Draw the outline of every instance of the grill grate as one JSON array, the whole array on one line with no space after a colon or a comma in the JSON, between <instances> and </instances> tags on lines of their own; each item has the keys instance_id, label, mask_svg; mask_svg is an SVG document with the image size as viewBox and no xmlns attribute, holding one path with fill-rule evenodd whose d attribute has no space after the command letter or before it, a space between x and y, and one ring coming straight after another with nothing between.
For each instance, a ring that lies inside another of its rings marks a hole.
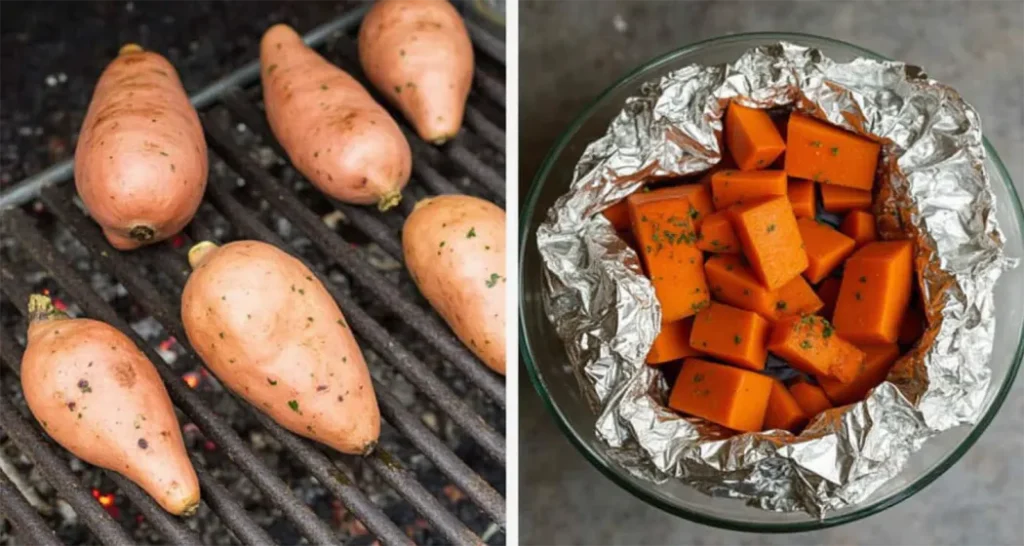
<instances>
[{"instance_id":1,"label":"grill grate","mask_svg":"<svg viewBox=\"0 0 1024 546\"><path fill-rule=\"evenodd\" d=\"M255 146L237 144L233 124L241 123L281 160L287 159L269 131L257 104L258 88L239 89L259 77L249 64L244 77L228 76L192 99L204 109L201 116L211 154L211 170L204 204L182 239L186 248L195 240L259 239L291 252L313 270L337 301L364 351L373 351L461 429L497 466L505 465L505 438L429 366L381 324L396 319L441 360L492 402L497 414L505 409L504 384L470 353L421 299L403 295L398 282L370 266L371 252L364 244L371 242L392 259L401 262L400 225L418 197L444 193L469 193L503 204L504 132L493 119L504 113L504 85L482 66L502 71L504 60L490 41L476 44L480 60L462 134L440 150L419 140L395 111L414 152L414 176L404 193L403 207L385 214L328 200L291 171L277 176L261 166ZM229 423L183 382L174 368L98 293L51 240L51 231L21 209L11 209L0 215L4 233L88 316L107 322L130 336L156 366L176 407L203 432L310 543L337 544L341 538L260 459ZM353 465L365 464L424 518L445 542L474 545L484 541L458 517L447 509L384 444L366 459L340 455L285 430L238 398L234 400L383 544L408 544L409 538L357 485ZM42 203L58 225L70 232L102 270L117 280L138 307L184 347L183 365L195 369L201 362L187 343L177 306L190 269L181 249L167 242L124 254L111 248L98 228L77 205L71 184L53 184L39 191ZM125 530L99 505L70 470L63 452L41 433L25 409L0 396L0 428L36 466L98 540L105 544L133 544ZM497 524L504 526L505 502L502 494L469 466L391 392L387 384L373 380L383 419ZM204 464L192 457L203 492L203 500L242 544L271 544L275 542ZM196 544L200 538L181 520L168 515L138 487L112 471L105 473L168 543ZM1 509L27 543L60 543L12 483L0 473ZM25 316L33 266L7 259L0 269L4 300ZM358 77L358 62L353 62L354 40L338 31L351 32L359 21L350 14L324 25L335 33L325 43L326 56ZM17 334L25 328L22 320L0 331L0 353L13 378L19 371L22 349ZM314 208L339 211L352 227L345 235L326 225ZM366 308L344 289L347 282L376 304L376 311ZM67 182L72 173L62 165L53 167L50 182ZM286 223L296 237L283 237L265 222ZM322 253L323 261L306 258L310 245ZM32 184L18 184L21 194ZM227 168L215 169L218 158Z\"/></svg>"}]
</instances>

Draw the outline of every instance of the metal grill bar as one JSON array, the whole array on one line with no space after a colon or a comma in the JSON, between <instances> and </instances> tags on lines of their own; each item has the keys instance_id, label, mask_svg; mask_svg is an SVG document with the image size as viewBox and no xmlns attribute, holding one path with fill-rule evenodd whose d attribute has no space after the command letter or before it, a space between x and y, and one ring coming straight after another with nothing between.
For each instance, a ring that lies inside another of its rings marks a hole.
<instances>
[{"instance_id":1,"label":"metal grill bar","mask_svg":"<svg viewBox=\"0 0 1024 546\"><path fill-rule=\"evenodd\" d=\"M31 505L25 500L17 489L4 473L0 472L0 515L10 520L19 533L19 538L25 543L40 546L63 546Z\"/></svg>"},{"instance_id":2,"label":"metal grill bar","mask_svg":"<svg viewBox=\"0 0 1024 546\"><path fill-rule=\"evenodd\" d=\"M505 54L503 41L495 37L490 33L484 30L471 20L466 19L465 23L474 46L503 65L505 64Z\"/></svg>"},{"instance_id":3,"label":"metal grill bar","mask_svg":"<svg viewBox=\"0 0 1024 546\"><path fill-rule=\"evenodd\" d=\"M506 103L505 86L497 79L478 68L474 72L474 87L480 91L486 97L505 109Z\"/></svg>"},{"instance_id":4,"label":"metal grill bar","mask_svg":"<svg viewBox=\"0 0 1024 546\"><path fill-rule=\"evenodd\" d=\"M505 152L505 131L500 128L489 120L483 113L471 104L467 104L464 117L464 121L474 132L478 134L495 149L503 153Z\"/></svg>"}]
</instances>

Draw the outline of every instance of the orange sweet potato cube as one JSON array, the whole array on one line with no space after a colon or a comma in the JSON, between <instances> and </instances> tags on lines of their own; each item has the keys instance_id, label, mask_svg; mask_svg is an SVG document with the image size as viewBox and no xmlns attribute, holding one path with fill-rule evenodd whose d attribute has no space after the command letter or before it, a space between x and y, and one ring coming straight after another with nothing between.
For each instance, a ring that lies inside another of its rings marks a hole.
<instances>
[{"instance_id":1,"label":"orange sweet potato cube","mask_svg":"<svg viewBox=\"0 0 1024 546\"><path fill-rule=\"evenodd\" d=\"M815 218L816 214L816 206L815 185L812 181L806 180L789 179L787 194L795 215L799 218Z\"/></svg>"},{"instance_id":2,"label":"orange sweet potato cube","mask_svg":"<svg viewBox=\"0 0 1024 546\"><path fill-rule=\"evenodd\" d=\"M736 255L717 255L708 259L705 264L705 274L712 296L716 300L738 308L759 313L763 318L770 319L775 315L776 299L773 293L763 286L746 263L745 259Z\"/></svg>"},{"instance_id":3,"label":"orange sweet potato cube","mask_svg":"<svg viewBox=\"0 0 1024 546\"><path fill-rule=\"evenodd\" d=\"M630 229L630 221L628 204L626 199L610 206L602 211L602 214L609 220L616 231L624 231Z\"/></svg>"},{"instance_id":4,"label":"orange sweet potato cube","mask_svg":"<svg viewBox=\"0 0 1024 546\"><path fill-rule=\"evenodd\" d=\"M834 277L830 277L825 279L819 284L816 292L824 305L818 314L828 320L832 320L836 303L841 285L841 279Z\"/></svg>"},{"instance_id":5,"label":"orange sweet potato cube","mask_svg":"<svg viewBox=\"0 0 1024 546\"><path fill-rule=\"evenodd\" d=\"M831 125L794 112L788 121L785 169L789 176L811 180L825 184L834 184L867 191L872 190L880 149L880 144Z\"/></svg>"},{"instance_id":6,"label":"orange sweet potato cube","mask_svg":"<svg viewBox=\"0 0 1024 546\"><path fill-rule=\"evenodd\" d=\"M808 417L793 396L779 380L773 378L772 385L764 420L763 430L787 430L791 432L796 432L806 424Z\"/></svg>"},{"instance_id":7,"label":"orange sweet potato cube","mask_svg":"<svg viewBox=\"0 0 1024 546\"><path fill-rule=\"evenodd\" d=\"M882 344L880 345L868 345L859 347L865 354L864 370L852 381L848 383L843 383L827 377L818 377L818 382L832 403L838 406L854 403L865 398L869 391L884 381L892 365L899 356L899 347L895 344Z\"/></svg>"},{"instance_id":8,"label":"orange sweet potato cube","mask_svg":"<svg viewBox=\"0 0 1024 546\"><path fill-rule=\"evenodd\" d=\"M733 205L758 201L768 197L779 196L786 196L788 190L787 178L784 171L753 171L723 170L711 175L711 189L713 205L718 210L723 210Z\"/></svg>"},{"instance_id":9,"label":"orange sweet potato cube","mask_svg":"<svg viewBox=\"0 0 1024 546\"><path fill-rule=\"evenodd\" d=\"M693 316L679 321L662 324L660 332L655 339L646 359L647 363L651 365L661 364L691 356L698 356L702 353L690 347L689 342L693 320Z\"/></svg>"},{"instance_id":10,"label":"orange sweet potato cube","mask_svg":"<svg viewBox=\"0 0 1024 546\"><path fill-rule=\"evenodd\" d=\"M863 210L854 210L849 212L843 220L840 226L840 231L855 241L855 248L858 249L870 242L877 240L877 233L875 219L871 213Z\"/></svg>"},{"instance_id":11,"label":"orange sweet potato cube","mask_svg":"<svg viewBox=\"0 0 1024 546\"><path fill-rule=\"evenodd\" d=\"M804 271L808 265L808 259L792 208L787 198L782 196L755 203L734 206L729 210L734 229L743 246L743 252L760 281L770 290L776 290Z\"/></svg>"},{"instance_id":12,"label":"orange sweet potato cube","mask_svg":"<svg viewBox=\"0 0 1024 546\"><path fill-rule=\"evenodd\" d=\"M843 383L852 382L862 371L864 364L864 353L837 335L833 326L824 319L813 315L784 317L776 322L768 343L768 351L785 360L794 368L809 374L834 378Z\"/></svg>"},{"instance_id":13,"label":"orange sweet potato cube","mask_svg":"<svg viewBox=\"0 0 1024 546\"><path fill-rule=\"evenodd\" d=\"M808 315L816 313L821 310L824 304L813 289L803 277L799 275L774 293L775 303L775 314L769 319L777 320L786 316L797 315Z\"/></svg>"},{"instance_id":14,"label":"orange sweet potato cube","mask_svg":"<svg viewBox=\"0 0 1024 546\"><path fill-rule=\"evenodd\" d=\"M870 191L861 190L832 184L823 184L821 188L824 209L829 212L840 213L852 210L865 210L870 208L872 203L872 195Z\"/></svg>"},{"instance_id":15,"label":"orange sweet potato cube","mask_svg":"<svg viewBox=\"0 0 1024 546\"><path fill-rule=\"evenodd\" d=\"M804 411L808 418L810 419L822 412L833 407L823 390L819 387L810 384L804 381L798 381L789 386L789 390L798 404Z\"/></svg>"},{"instance_id":16,"label":"orange sweet potato cube","mask_svg":"<svg viewBox=\"0 0 1024 546\"><path fill-rule=\"evenodd\" d=\"M684 362L671 392L668 405L672 409L716 423L730 429L744 432L761 431L772 386L772 378L754 372L690 357Z\"/></svg>"},{"instance_id":17,"label":"orange sweet potato cube","mask_svg":"<svg viewBox=\"0 0 1024 546\"><path fill-rule=\"evenodd\" d=\"M739 240L736 236L727 212L721 211L706 216L700 228L700 237L696 246L703 251L724 254L738 254L741 250Z\"/></svg>"},{"instance_id":18,"label":"orange sweet potato cube","mask_svg":"<svg viewBox=\"0 0 1024 546\"><path fill-rule=\"evenodd\" d=\"M767 356L766 347L769 325L765 319L756 313L719 303L712 302L709 306L701 310L695 318L691 332L690 345L697 350L730 363L754 370L763 370Z\"/></svg>"},{"instance_id":19,"label":"orange sweet potato cube","mask_svg":"<svg viewBox=\"0 0 1024 546\"><path fill-rule=\"evenodd\" d=\"M628 199L633 230L645 266L662 309L662 322L673 322L691 316L707 304L709 298L703 270L703 254L695 245L697 237L692 221L693 208L688 198L666 199L654 192L633 194Z\"/></svg>"},{"instance_id":20,"label":"orange sweet potato cube","mask_svg":"<svg viewBox=\"0 0 1024 546\"><path fill-rule=\"evenodd\" d=\"M897 340L899 328L911 296L913 269L913 242L904 241L882 241L869 243L856 252L847 260L834 315L835 326L842 337L856 344L873 344L892 343Z\"/></svg>"},{"instance_id":21,"label":"orange sweet potato cube","mask_svg":"<svg viewBox=\"0 0 1024 546\"><path fill-rule=\"evenodd\" d=\"M797 222L801 238L805 246L805 250L809 264L804 274L811 283L818 283L837 267L854 251L855 242L850 238L837 231L830 226L810 219L802 218L797 220Z\"/></svg>"},{"instance_id":22,"label":"orange sweet potato cube","mask_svg":"<svg viewBox=\"0 0 1024 546\"><path fill-rule=\"evenodd\" d=\"M725 133L728 148L740 169L747 171L766 168L785 150L785 144L767 112L760 109L743 107L734 101L730 103L726 114Z\"/></svg>"}]
</instances>

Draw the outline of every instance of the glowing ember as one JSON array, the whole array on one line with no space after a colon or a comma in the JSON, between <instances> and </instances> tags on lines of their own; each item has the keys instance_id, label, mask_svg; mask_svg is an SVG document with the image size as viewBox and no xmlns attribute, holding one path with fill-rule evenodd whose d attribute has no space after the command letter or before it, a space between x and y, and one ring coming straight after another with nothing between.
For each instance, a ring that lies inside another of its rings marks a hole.
<instances>
[{"instance_id":1,"label":"glowing ember","mask_svg":"<svg viewBox=\"0 0 1024 546\"><path fill-rule=\"evenodd\" d=\"M62 300L58 298L53 298L52 302L55 308L61 311L65 311L67 310L67 306Z\"/></svg>"},{"instance_id":2,"label":"glowing ember","mask_svg":"<svg viewBox=\"0 0 1024 546\"><path fill-rule=\"evenodd\" d=\"M194 371L183 374L182 378L190 388L196 388L200 381L200 375Z\"/></svg>"},{"instance_id":3,"label":"glowing ember","mask_svg":"<svg viewBox=\"0 0 1024 546\"><path fill-rule=\"evenodd\" d=\"M169 351L174 345L177 342L175 336L171 336L166 339L162 341L159 345L161 349L165 351Z\"/></svg>"},{"instance_id":4,"label":"glowing ember","mask_svg":"<svg viewBox=\"0 0 1024 546\"><path fill-rule=\"evenodd\" d=\"M208 451L212 451L216 450L217 446L214 442L210 440L206 440L204 443L204 449Z\"/></svg>"},{"instance_id":5,"label":"glowing ember","mask_svg":"<svg viewBox=\"0 0 1024 546\"><path fill-rule=\"evenodd\" d=\"M99 502L102 506L106 507L113 506L115 498L113 494L103 494L98 497Z\"/></svg>"},{"instance_id":6,"label":"glowing ember","mask_svg":"<svg viewBox=\"0 0 1024 546\"><path fill-rule=\"evenodd\" d=\"M183 235L179 233L172 239L171 244L174 249L178 249L185 245L185 239Z\"/></svg>"},{"instance_id":7,"label":"glowing ember","mask_svg":"<svg viewBox=\"0 0 1024 546\"><path fill-rule=\"evenodd\" d=\"M48 289L43 289L42 291L43 295L49 296L50 294L50 290Z\"/></svg>"}]
</instances>

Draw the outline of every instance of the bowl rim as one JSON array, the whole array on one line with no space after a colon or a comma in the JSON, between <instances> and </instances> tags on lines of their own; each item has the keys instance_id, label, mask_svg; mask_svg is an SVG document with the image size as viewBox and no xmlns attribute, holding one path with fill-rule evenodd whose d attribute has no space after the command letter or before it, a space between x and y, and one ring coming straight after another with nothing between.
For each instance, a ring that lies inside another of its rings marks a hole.
<instances>
[{"instance_id":1,"label":"bowl rim","mask_svg":"<svg viewBox=\"0 0 1024 546\"><path fill-rule=\"evenodd\" d=\"M585 459L606 477L639 499L673 515L698 523L735 531L770 533L800 532L823 529L852 522L876 514L900 503L927 487L950 468L973 446L988 427L1010 392L1024 356L1024 322L1020 329L1016 351L1005 379L985 414L952 453L907 487L888 497L846 513L811 521L775 523L750 523L701 513L669 503L635 486L602 460L572 429L567 420L549 396L538 371L527 340L524 316L520 311L518 321L520 356L524 362L534 388L564 434ZM527 218L533 218L542 185L553 165L571 139L606 97L644 73L708 46L751 40L785 40L797 43L803 39L822 41L834 45L850 48L859 53L883 61L893 60L866 48L841 40L807 33L789 32L748 32L715 37L691 43L652 58L620 77L587 105L561 134L547 153L533 178L520 214L519 283L519 305L522 309L525 303L522 283L525 253L529 239ZM990 142L983 136L984 149L1007 184L1011 203L1018 225L1024 227L1024 209L1009 172Z\"/></svg>"}]
</instances>

